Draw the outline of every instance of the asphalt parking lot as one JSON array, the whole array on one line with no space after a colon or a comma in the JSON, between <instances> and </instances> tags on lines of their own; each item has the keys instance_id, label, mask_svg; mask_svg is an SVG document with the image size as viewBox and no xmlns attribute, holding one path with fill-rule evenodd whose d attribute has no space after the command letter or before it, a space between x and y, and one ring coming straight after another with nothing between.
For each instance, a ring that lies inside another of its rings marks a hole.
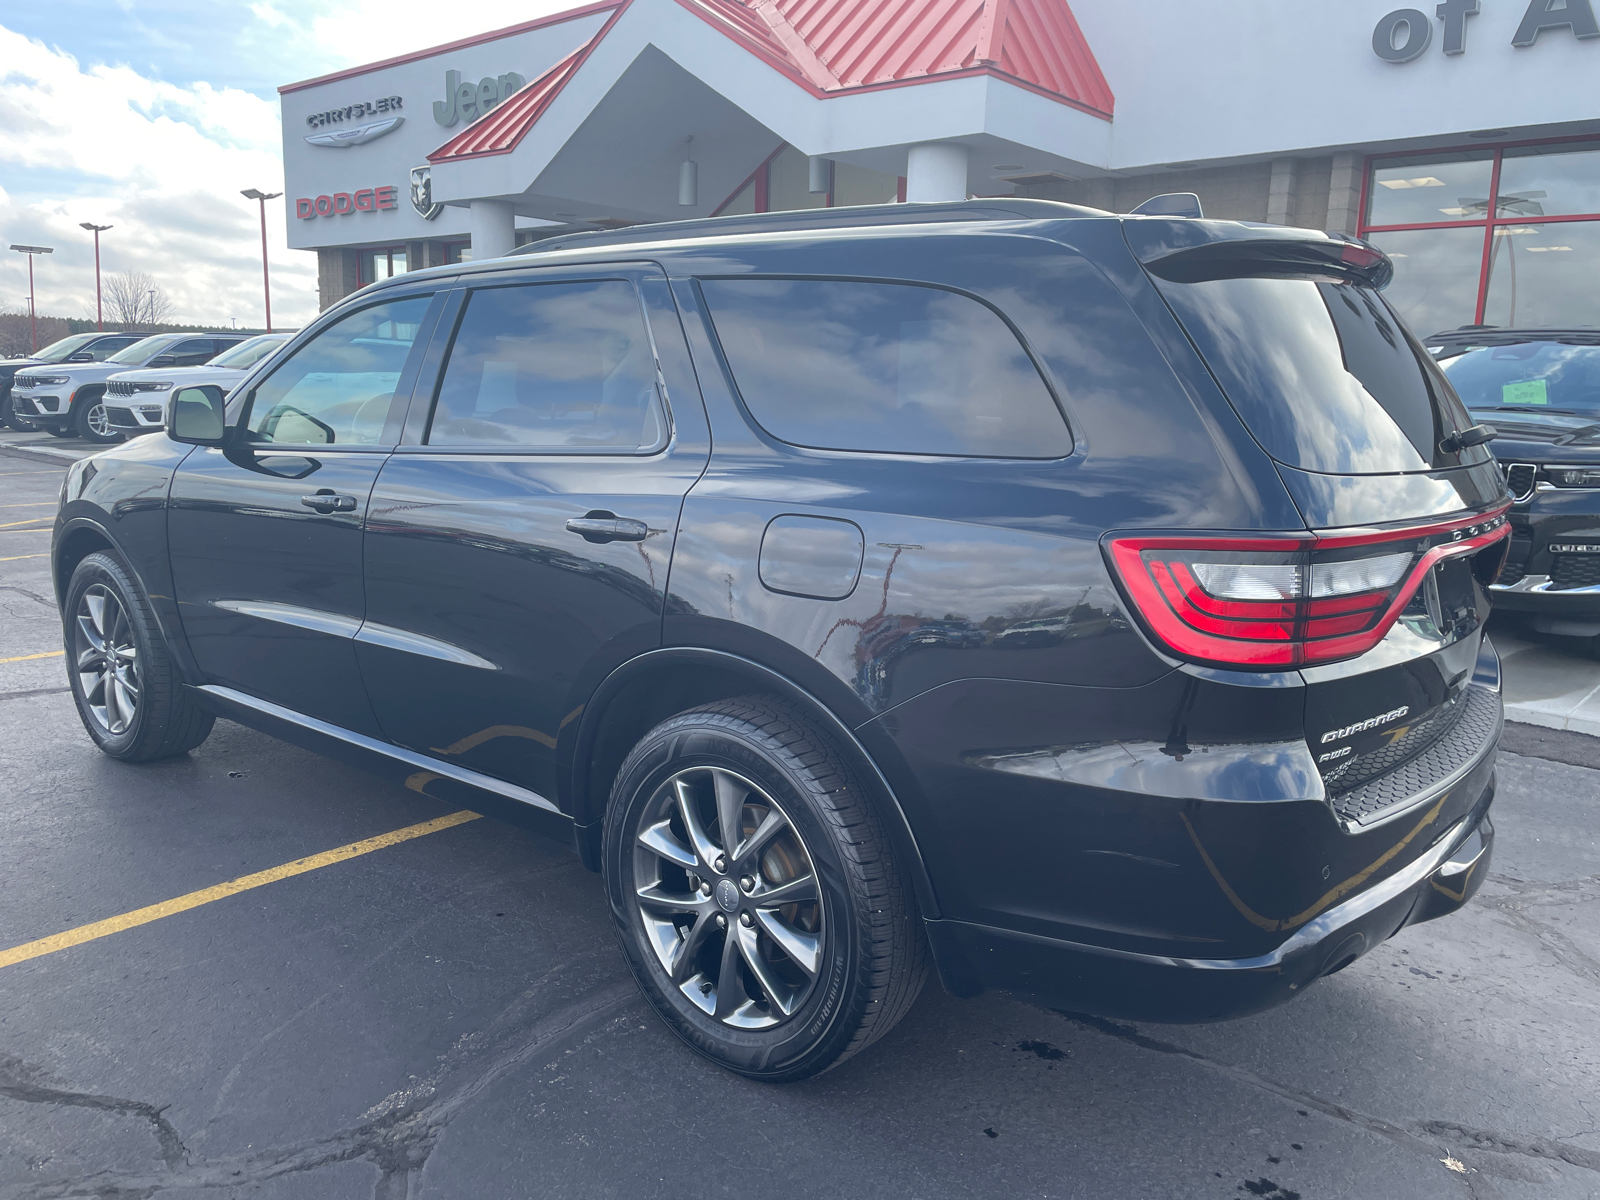
<instances>
[{"instance_id":1,"label":"asphalt parking lot","mask_svg":"<svg viewBox=\"0 0 1600 1200\"><path fill-rule=\"evenodd\" d=\"M997 995L957 1002L931 986L908 1018L873 1049L820 1079L779 1089L712 1069L676 1041L638 999L605 921L599 884L557 843L452 808L226 722L191 756L134 768L103 758L84 735L66 689L46 555L60 466L0 453L0 921L0 1197L505 1197L906 1196L1387 1198L1600 1197L1600 754L1577 732L1514 726L1500 770L1495 865L1478 899L1456 917L1411 929L1278 1011L1215 1027L1134 1026L1042 1010ZM1561 646L1536 648L1571 657L1570 692L1600 669ZM216 885L265 871L272 880L228 894Z\"/></svg>"}]
</instances>

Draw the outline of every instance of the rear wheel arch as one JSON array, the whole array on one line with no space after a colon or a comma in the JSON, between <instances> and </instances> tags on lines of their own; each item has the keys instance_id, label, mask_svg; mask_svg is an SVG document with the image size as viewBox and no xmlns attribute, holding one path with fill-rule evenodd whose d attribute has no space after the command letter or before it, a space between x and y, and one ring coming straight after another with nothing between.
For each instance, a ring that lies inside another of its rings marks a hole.
<instances>
[{"instance_id":1,"label":"rear wheel arch","mask_svg":"<svg viewBox=\"0 0 1600 1200\"><path fill-rule=\"evenodd\" d=\"M823 727L872 790L874 802L893 839L895 852L912 880L922 917L938 916L936 896L914 834L896 792L879 765L848 726L808 690L764 664L724 651L679 646L647 652L618 667L595 691L578 722L564 792L575 824L578 850L586 866L599 870L603 818L615 773L639 739L667 717L714 701L755 694L772 695L798 704Z\"/></svg>"}]
</instances>

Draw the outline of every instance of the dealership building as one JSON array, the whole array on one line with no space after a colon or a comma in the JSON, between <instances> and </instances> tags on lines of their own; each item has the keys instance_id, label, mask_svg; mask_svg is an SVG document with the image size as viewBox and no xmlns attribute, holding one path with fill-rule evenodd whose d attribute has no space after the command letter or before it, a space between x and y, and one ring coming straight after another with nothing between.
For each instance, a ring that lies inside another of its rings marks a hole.
<instances>
[{"instance_id":1,"label":"dealership building","mask_svg":"<svg viewBox=\"0 0 1600 1200\"><path fill-rule=\"evenodd\" d=\"M321 306L399 271L501 254L554 233L714 215L999 196L1043 197L1124 212L1157 193L1195 191L1208 216L1359 233L1392 254L1397 272L1388 295L1421 334L1464 324L1600 325L1600 37L1592 0L1452 0L1396 10L1391 0L1296 5L1278 0L947 0L610 0L281 88L289 246L318 253Z\"/></svg>"}]
</instances>

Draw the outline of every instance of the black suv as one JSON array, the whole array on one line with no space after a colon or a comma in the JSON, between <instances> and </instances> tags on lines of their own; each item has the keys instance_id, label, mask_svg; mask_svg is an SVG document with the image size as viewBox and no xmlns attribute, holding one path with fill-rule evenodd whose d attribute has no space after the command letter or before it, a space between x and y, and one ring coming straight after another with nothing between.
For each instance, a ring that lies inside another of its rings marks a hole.
<instances>
[{"instance_id":1,"label":"black suv","mask_svg":"<svg viewBox=\"0 0 1600 1200\"><path fill-rule=\"evenodd\" d=\"M1496 609L1515 614L1539 632L1586 638L1593 654L1600 658L1600 329L1514 329L1467 327L1432 336L1426 341L1472 414L1497 429L1494 451L1502 466L1515 504L1510 514L1512 537L1506 568L1492 590Z\"/></svg>"},{"instance_id":2,"label":"black suv","mask_svg":"<svg viewBox=\"0 0 1600 1200\"><path fill-rule=\"evenodd\" d=\"M736 1071L778 1081L823 1071L882 1035L913 1003L930 963L953 994L1003 988L1064 1008L1153 1021L1217 1020L1284 1002L1397 932L1463 905L1486 872L1501 704L1498 660L1482 628L1509 531L1504 483L1444 376L1379 295L1389 261L1363 243L1296 230L1177 218L1126 218L1049 202L971 202L721 219L556 239L520 256L411 273L366 288L327 313L232 391L187 387L173 397L167 437L142 438L71 467L53 545L72 689L89 734L111 756L142 761L198 746L219 714L384 771L441 800L553 826L604 879L622 950L655 1010L690 1045Z\"/></svg>"}]
</instances>

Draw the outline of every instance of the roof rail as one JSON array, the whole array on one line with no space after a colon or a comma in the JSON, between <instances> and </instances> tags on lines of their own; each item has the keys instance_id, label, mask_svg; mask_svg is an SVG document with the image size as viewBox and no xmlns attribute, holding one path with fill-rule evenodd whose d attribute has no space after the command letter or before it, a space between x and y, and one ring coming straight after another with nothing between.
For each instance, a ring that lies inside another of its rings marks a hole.
<instances>
[{"instance_id":1,"label":"roof rail","mask_svg":"<svg viewBox=\"0 0 1600 1200\"><path fill-rule=\"evenodd\" d=\"M557 235L516 248L510 255L526 255L571 248L596 248L634 243L773 232L787 232L939 222L980 221L1048 220L1112 216L1101 210L1061 202L1024 198L996 197L944 203L898 203L705 218L635 225L613 230L599 230Z\"/></svg>"}]
</instances>

